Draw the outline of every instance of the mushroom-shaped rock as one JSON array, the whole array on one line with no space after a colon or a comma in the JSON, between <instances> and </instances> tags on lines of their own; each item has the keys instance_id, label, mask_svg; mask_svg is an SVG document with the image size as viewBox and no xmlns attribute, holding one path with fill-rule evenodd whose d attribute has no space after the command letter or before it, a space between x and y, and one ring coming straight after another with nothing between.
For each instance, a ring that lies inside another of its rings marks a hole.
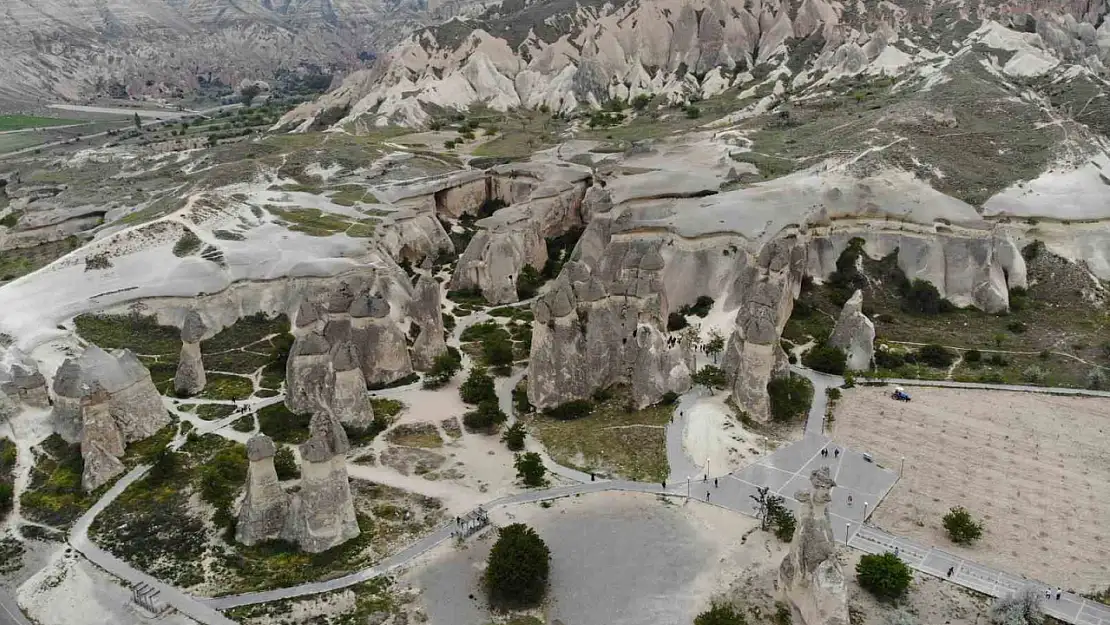
<instances>
[{"instance_id":1,"label":"mushroom-shaped rock","mask_svg":"<svg viewBox=\"0 0 1110 625\"><path fill-rule=\"evenodd\" d=\"M863 299L862 291L857 290L853 295L844 305L829 340L830 345L843 350L847 355L847 369L852 370L866 370L870 369L874 354L874 345L875 331L874 324L862 313Z\"/></svg>"},{"instance_id":2,"label":"mushroom-shaped rock","mask_svg":"<svg viewBox=\"0 0 1110 625\"><path fill-rule=\"evenodd\" d=\"M440 286L431 276L424 274L418 281L410 304L409 315L420 331L412 346L412 358L414 368L425 371L431 368L436 358L446 352L447 348L444 336L441 307Z\"/></svg>"},{"instance_id":3,"label":"mushroom-shaped rock","mask_svg":"<svg viewBox=\"0 0 1110 625\"><path fill-rule=\"evenodd\" d=\"M788 604L797 617L796 622L806 625L848 625L848 615L846 582L843 570L837 557L827 505L831 499L829 493L834 484L826 467L811 474L812 494L805 498L805 508L795 531L790 550L780 566L779 574L780 584Z\"/></svg>"},{"instance_id":4,"label":"mushroom-shaped rock","mask_svg":"<svg viewBox=\"0 0 1110 625\"><path fill-rule=\"evenodd\" d=\"M200 341L207 330L207 327L198 311L194 310L190 310L186 315L181 330L181 341L188 343L196 343Z\"/></svg>"},{"instance_id":5,"label":"mushroom-shaped rock","mask_svg":"<svg viewBox=\"0 0 1110 625\"><path fill-rule=\"evenodd\" d=\"M294 496L284 534L287 540L295 542L308 552L318 553L336 546L359 535L360 531L358 526L347 474L345 453L349 447L345 432L335 417L326 411L315 413L310 423L311 438L300 446L302 461L301 490Z\"/></svg>"},{"instance_id":6,"label":"mushroom-shaped rock","mask_svg":"<svg viewBox=\"0 0 1110 625\"><path fill-rule=\"evenodd\" d=\"M276 448L269 436L257 435L248 440L246 447L249 464L246 491L239 513L236 529L236 539L247 546L270 540L280 538L288 522L289 496L281 489L274 465L273 459L276 454Z\"/></svg>"}]
</instances>

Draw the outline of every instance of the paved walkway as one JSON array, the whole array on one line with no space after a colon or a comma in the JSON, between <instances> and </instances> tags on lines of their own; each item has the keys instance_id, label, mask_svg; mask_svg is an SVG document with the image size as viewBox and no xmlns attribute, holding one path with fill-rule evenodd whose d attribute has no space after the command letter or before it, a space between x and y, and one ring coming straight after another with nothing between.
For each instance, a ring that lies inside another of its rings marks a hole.
<instances>
[{"instance_id":1,"label":"paved walkway","mask_svg":"<svg viewBox=\"0 0 1110 625\"><path fill-rule=\"evenodd\" d=\"M836 384L837 378L798 368L794 369L814 382L815 396L803 438L782 448L739 471L714 478L691 479L663 485L614 480L590 481L590 475L557 465L545 456L545 463L555 474L583 483L502 497L483 506L486 510L590 493L616 491L648 493L691 498L753 517L756 505L750 496L762 485L783 496L790 508L801 509L793 493L809 489L809 472L827 465L837 483L829 509L835 535L842 526L846 545L872 553L898 549L899 555L919 572L947 579L947 567L956 567L951 582L997 597L1029 585L1044 588L1042 583L1013 576L889 534L866 524L866 519L897 481L896 471L874 464L865 453L840 446L824 436L825 388ZM144 475L147 467L137 467L120 480L76 523L70 535L70 543L88 559L131 584L146 583L161 591L161 597L174 608L205 625L227 625L234 623L216 611L342 589L394 571L452 538L453 523L448 523L376 565L340 578L280 589L215 598L196 598L157 580L93 545L86 535L93 519L129 485ZM1110 608L1067 593L1058 600L1045 601L1046 613L1075 625L1110 625ZM499 403L512 416L511 391L520 376L513 376L499 388ZM669 428L668 437L680 436L682 424L679 419ZM1066 391L1070 394L1089 394L1076 389L1038 389L1034 392ZM1002 385L976 385L972 388L1035 389ZM963 386L956 383L935 383L930 386ZM698 466L691 459L687 466ZM912 381L890 381L907 384Z\"/></svg>"}]
</instances>

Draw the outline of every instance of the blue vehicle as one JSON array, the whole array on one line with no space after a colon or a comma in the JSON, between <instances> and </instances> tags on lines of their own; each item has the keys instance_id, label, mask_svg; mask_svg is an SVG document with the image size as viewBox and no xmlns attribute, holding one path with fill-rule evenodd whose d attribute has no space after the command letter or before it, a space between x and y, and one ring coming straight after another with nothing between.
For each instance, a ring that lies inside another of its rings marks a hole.
<instances>
[{"instance_id":1,"label":"blue vehicle","mask_svg":"<svg viewBox=\"0 0 1110 625\"><path fill-rule=\"evenodd\" d=\"M908 402L911 401L911 397L906 393L902 387L896 387L894 391L891 396L895 400Z\"/></svg>"}]
</instances>

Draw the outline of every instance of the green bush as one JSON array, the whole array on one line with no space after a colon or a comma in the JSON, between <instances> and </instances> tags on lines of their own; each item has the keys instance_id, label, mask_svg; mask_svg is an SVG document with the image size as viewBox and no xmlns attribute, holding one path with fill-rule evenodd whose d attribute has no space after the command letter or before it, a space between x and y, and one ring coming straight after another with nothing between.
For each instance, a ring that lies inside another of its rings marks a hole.
<instances>
[{"instance_id":1,"label":"green bush","mask_svg":"<svg viewBox=\"0 0 1110 625\"><path fill-rule=\"evenodd\" d=\"M242 445L237 444L225 448L218 452L200 469L197 485L202 499L216 508L218 514L221 510L229 511L238 490L243 487L247 476L248 464L245 450Z\"/></svg>"},{"instance_id":2,"label":"green bush","mask_svg":"<svg viewBox=\"0 0 1110 625\"><path fill-rule=\"evenodd\" d=\"M812 404L814 390L812 384L804 377L795 374L791 374L785 377L775 378L767 384L771 416L775 421L788 421L807 414Z\"/></svg>"},{"instance_id":3,"label":"green bush","mask_svg":"<svg viewBox=\"0 0 1110 625\"><path fill-rule=\"evenodd\" d=\"M464 402L468 404L477 405L484 401L492 401L496 404L497 399L494 383L484 367L476 366L471 369L468 379L459 387L460 396Z\"/></svg>"},{"instance_id":4,"label":"green bush","mask_svg":"<svg viewBox=\"0 0 1110 625\"><path fill-rule=\"evenodd\" d=\"M977 363L981 362L982 358L982 353L976 349L972 349L967 351L964 355L964 360L969 363Z\"/></svg>"},{"instance_id":5,"label":"green bush","mask_svg":"<svg viewBox=\"0 0 1110 625\"><path fill-rule=\"evenodd\" d=\"M528 398L526 385L522 384L514 388L512 393L514 408L517 414L528 414L533 412L534 408L530 403Z\"/></svg>"},{"instance_id":6,"label":"green bush","mask_svg":"<svg viewBox=\"0 0 1110 625\"><path fill-rule=\"evenodd\" d=\"M842 394L841 389L834 387L828 387L825 392L829 400L834 401L841 399Z\"/></svg>"},{"instance_id":7,"label":"green bush","mask_svg":"<svg viewBox=\"0 0 1110 625\"><path fill-rule=\"evenodd\" d=\"M1006 327L1011 332L1015 334L1024 334L1027 330L1027 325L1023 322L1014 320L1008 323Z\"/></svg>"},{"instance_id":8,"label":"green bush","mask_svg":"<svg viewBox=\"0 0 1110 625\"><path fill-rule=\"evenodd\" d=\"M951 350L943 346L935 344L929 344L918 349L915 354L915 358L919 362L935 368L946 368L952 365L957 359L957 354Z\"/></svg>"},{"instance_id":9,"label":"green bush","mask_svg":"<svg viewBox=\"0 0 1110 625\"><path fill-rule=\"evenodd\" d=\"M573 400L554 407L543 410L543 415L559 420L572 420L587 416L592 412L594 405L590 400Z\"/></svg>"},{"instance_id":10,"label":"green bush","mask_svg":"<svg viewBox=\"0 0 1110 625\"><path fill-rule=\"evenodd\" d=\"M517 279L516 288L518 298L522 300L528 299L535 296L544 281L543 277L537 269L530 265L525 265L522 269Z\"/></svg>"},{"instance_id":11,"label":"green bush","mask_svg":"<svg viewBox=\"0 0 1110 625\"><path fill-rule=\"evenodd\" d=\"M903 298L903 309L908 312L918 314L931 315L954 311L956 307L947 300L941 297L936 287L927 281L920 279L914 279L907 288Z\"/></svg>"},{"instance_id":12,"label":"green bush","mask_svg":"<svg viewBox=\"0 0 1110 625\"><path fill-rule=\"evenodd\" d=\"M688 323L686 317L679 312L673 312L668 315L667 326L668 331L673 332L681 330L687 327Z\"/></svg>"},{"instance_id":13,"label":"green bush","mask_svg":"<svg viewBox=\"0 0 1110 625\"><path fill-rule=\"evenodd\" d=\"M498 538L490 552L484 577L490 604L499 609L531 607L540 604L546 592L550 568L550 551L544 542L533 529L525 525L517 523L500 528Z\"/></svg>"},{"instance_id":14,"label":"green bush","mask_svg":"<svg viewBox=\"0 0 1110 625\"><path fill-rule=\"evenodd\" d=\"M546 474L546 469L539 454L534 452L521 453L514 456L514 467L516 468L518 477L527 487L541 487L547 485Z\"/></svg>"},{"instance_id":15,"label":"green bush","mask_svg":"<svg viewBox=\"0 0 1110 625\"><path fill-rule=\"evenodd\" d=\"M742 612L731 605L732 604L714 602L710 609L698 615L694 620L694 625L747 625L746 620Z\"/></svg>"},{"instance_id":16,"label":"green bush","mask_svg":"<svg viewBox=\"0 0 1110 625\"><path fill-rule=\"evenodd\" d=\"M692 376L693 383L699 385L712 389L722 389L726 387L728 383L728 379L726 373L721 369L713 365L705 365Z\"/></svg>"},{"instance_id":17,"label":"green bush","mask_svg":"<svg viewBox=\"0 0 1110 625\"><path fill-rule=\"evenodd\" d=\"M279 445L274 456L274 465L277 476L279 480L285 480L300 478L300 470L296 462L295 456L290 448L283 445Z\"/></svg>"},{"instance_id":18,"label":"green bush","mask_svg":"<svg viewBox=\"0 0 1110 625\"><path fill-rule=\"evenodd\" d=\"M908 588L912 580L912 573L909 567L890 551L882 554L869 554L862 556L856 566L857 580L861 587L868 591L881 600L893 600L903 595Z\"/></svg>"},{"instance_id":19,"label":"green bush","mask_svg":"<svg viewBox=\"0 0 1110 625\"><path fill-rule=\"evenodd\" d=\"M488 336L482 342L482 352L486 363L497 375L510 375L514 356L512 341L503 330L501 333Z\"/></svg>"},{"instance_id":20,"label":"green bush","mask_svg":"<svg viewBox=\"0 0 1110 625\"><path fill-rule=\"evenodd\" d=\"M463 418L463 424L471 431L477 431L490 433L496 429L499 425L507 420L507 415L499 408L496 398L489 400L484 400L479 403L476 409L464 413Z\"/></svg>"},{"instance_id":21,"label":"green bush","mask_svg":"<svg viewBox=\"0 0 1110 625\"><path fill-rule=\"evenodd\" d=\"M819 344L805 353L802 358L802 362L807 367L822 372L837 375L843 374L846 368L847 356L843 350L826 344Z\"/></svg>"},{"instance_id":22,"label":"green bush","mask_svg":"<svg viewBox=\"0 0 1110 625\"><path fill-rule=\"evenodd\" d=\"M982 537L983 524L975 521L965 508L958 506L952 508L944 516L942 520L943 525L951 540L958 544L970 544Z\"/></svg>"},{"instance_id":23,"label":"green bush","mask_svg":"<svg viewBox=\"0 0 1110 625\"><path fill-rule=\"evenodd\" d=\"M525 445L526 432L523 426L520 422L516 422L503 433L501 441L505 442L508 449L515 452L523 450Z\"/></svg>"},{"instance_id":24,"label":"green bush","mask_svg":"<svg viewBox=\"0 0 1110 625\"><path fill-rule=\"evenodd\" d=\"M187 229L174 245L173 250L174 255L178 257L184 257L189 256L195 253L200 249L202 242L193 231Z\"/></svg>"},{"instance_id":25,"label":"green bush","mask_svg":"<svg viewBox=\"0 0 1110 625\"><path fill-rule=\"evenodd\" d=\"M258 422L260 431L277 442L297 444L307 441L309 437L309 425L311 418L311 414L297 414L292 412L282 403L277 403L260 409L257 413Z\"/></svg>"},{"instance_id":26,"label":"green bush","mask_svg":"<svg viewBox=\"0 0 1110 625\"><path fill-rule=\"evenodd\" d=\"M462 366L461 354L455 347L448 347L447 351L436 357L431 368L427 373L423 381L423 388L428 389L435 389L440 388L445 385L461 370Z\"/></svg>"}]
</instances>

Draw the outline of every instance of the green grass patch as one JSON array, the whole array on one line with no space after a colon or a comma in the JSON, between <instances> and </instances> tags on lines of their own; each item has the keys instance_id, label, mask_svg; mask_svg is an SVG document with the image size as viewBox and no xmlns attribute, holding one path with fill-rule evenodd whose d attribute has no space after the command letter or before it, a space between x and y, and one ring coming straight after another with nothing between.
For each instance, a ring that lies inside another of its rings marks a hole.
<instances>
[{"instance_id":1,"label":"green grass patch","mask_svg":"<svg viewBox=\"0 0 1110 625\"><path fill-rule=\"evenodd\" d=\"M58 434L51 434L35 451L35 463L32 469L29 487L20 495L21 513L27 519L62 529L66 529L97 500L98 493L86 494L81 487L83 464L79 444L67 444ZM106 484L101 490L108 489Z\"/></svg>"},{"instance_id":2,"label":"green grass patch","mask_svg":"<svg viewBox=\"0 0 1110 625\"><path fill-rule=\"evenodd\" d=\"M290 327L288 319L285 315L279 315L271 318L262 313L240 318L233 324L214 336L202 342L201 347L204 355L242 348L255 344L272 335L285 333L289 331ZM253 351L264 352L268 350L271 345L254 346Z\"/></svg>"},{"instance_id":3,"label":"green grass patch","mask_svg":"<svg viewBox=\"0 0 1110 625\"><path fill-rule=\"evenodd\" d=\"M238 432L247 433L253 432L255 427L255 419L253 415L246 415L231 424L232 429Z\"/></svg>"},{"instance_id":4,"label":"green grass patch","mask_svg":"<svg viewBox=\"0 0 1110 625\"><path fill-rule=\"evenodd\" d=\"M130 443L127 447L123 462L129 468L142 464L148 464L153 463L159 452L168 446L173 440L177 434L178 426L176 422L168 424L146 439Z\"/></svg>"},{"instance_id":5,"label":"green grass patch","mask_svg":"<svg viewBox=\"0 0 1110 625\"><path fill-rule=\"evenodd\" d=\"M82 120L55 118L25 115L0 115L0 131L6 131L19 130L33 128L42 128L54 126L68 125L88 123Z\"/></svg>"},{"instance_id":6,"label":"green grass patch","mask_svg":"<svg viewBox=\"0 0 1110 625\"><path fill-rule=\"evenodd\" d=\"M431 449L443 447L443 441L434 425L430 423L401 424L389 432L387 439L391 444L403 446Z\"/></svg>"},{"instance_id":7,"label":"green grass patch","mask_svg":"<svg viewBox=\"0 0 1110 625\"><path fill-rule=\"evenodd\" d=\"M253 393L254 389L252 381L248 378L240 376L215 373L208 375L205 387L199 397L206 399L219 400L241 400L249 398Z\"/></svg>"},{"instance_id":8,"label":"green grass patch","mask_svg":"<svg viewBox=\"0 0 1110 625\"><path fill-rule=\"evenodd\" d=\"M372 235L374 226L379 222L376 218L352 219L339 214L326 213L317 209L302 208L284 209L271 205L267 205L267 210L283 221L287 223L289 230L306 234L310 236L328 236L346 232L350 229L354 228L355 233L349 236L358 237L366 237Z\"/></svg>"},{"instance_id":9,"label":"green grass patch","mask_svg":"<svg viewBox=\"0 0 1110 625\"><path fill-rule=\"evenodd\" d=\"M343 206L352 206L357 203L380 203L374 194L364 187L352 184L348 184L336 188L336 192L328 197L335 204Z\"/></svg>"},{"instance_id":10,"label":"green grass patch","mask_svg":"<svg viewBox=\"0 0 1110 625\"><path fill-rule=\"evenodd\" d=\"M17 459L17 448L14 442L6 438L0 438L0 521L4 520L12 507L14 494L14 477L13 472Z\"/></svg>"},{"instance_id":11,"label":"green grass patch","mask_svg":"<svg viewBox=\"0 0 1110 625\"><path fill-rule=\"evenodd\" d=\"M206 371L211 372L225 372L241 374L250 374L271 362L271 356L267 354L261 354L250 351L236 350L221 353L205 355L203 361Z\"/></svg>"},{"instance_id":12,"label":"green grass patch","mask_svg":"<svg viewBox=\"0 0 1110 625\"><path fill-rule=\"evenodd\" d=\"M589 472L640 481L659 482L666 479L669 470L666 456L665 427L673 417L674 406L658 405L639 410L629 410L629 394L627 388L615 387L609 391L597 394L600 399L587 416L563 421L540 413L528 418L529 429L545 446L555 462Z\"/></svg>"},{"instance_id":13,"label":"green grass patch","mask_svg":"<svg viewBox=\"0 0 1110 625\"><path fill-rule=\"evenodd\" d=\"M223 404L200 404L196 406L196 413L199 418L206 421L212 421L219 420L231 415L235 410L234 406Z\"/></svg>"},{"instance_id":14,"label":"green grass patch","mask_svg":"<svg viewBox=\"0 0 1110 625\"><path fill-rule=\"evenodd\" d=\"M201 249L202 242L195 233L187 229L181 236L175 244L173 248L174 255L178 257L185 257L193 255Z\"/></svg>"},{"instance_id":15,"label":"green grass patch","mask_svg":"<svg viewBox=\"0 0 1110 625\"><path fill-rule=\"evenodd\" d=\"M398 400L388 398L372 397L370 400L374 413L376 417L380 416L392 419L399 415L404 409L404 403Z\"/></svg>"},{"instance_id":16,"label":"green grass patch","mask_svg":"<svg viewBox=\"0 0 1110 625\"><path fill-rule=\"evenodd\" d=\"M180 332L176 327L159 325L155 317L135 314L129 315L104 315L84 314L74 319L77 332L82 338L104 349L130 349L137 354L152 355L177 355L181 347Z\"/></svg>"},{"instance_id":17,"label":"green grass patch","mask_svg":"<svg viewBox=\"0 0 1110 625\"><path fill-rule=\"evenodd\" d=\"M310 436L309 429L311 414L296 414L289 410L284 403L278 403L260 409L257 414L260 431L277 442L295 444L306 442Z\"/></svg>"}]
</instances>

